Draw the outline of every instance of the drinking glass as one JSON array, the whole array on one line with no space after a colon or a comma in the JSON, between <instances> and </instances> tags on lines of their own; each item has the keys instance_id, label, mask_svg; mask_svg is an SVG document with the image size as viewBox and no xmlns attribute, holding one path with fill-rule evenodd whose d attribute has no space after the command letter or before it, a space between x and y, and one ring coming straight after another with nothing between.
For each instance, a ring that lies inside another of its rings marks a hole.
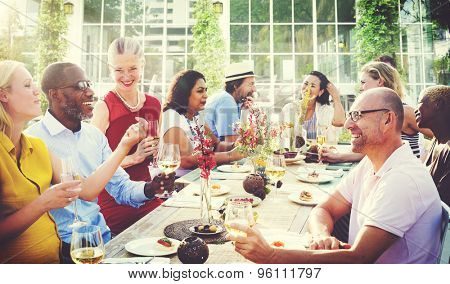
<instances>
[{"instance_id":1,"label":"drinking glass","mask_svg":"<svg viewBox=\"0 0 450 284\"><path fill-rule=\"evenodd\" d=\"M154 138L153 139L153 145L157 145L159 141L159 121L157 120L147 120L148 124L147 138L148 137ZM157 158L152 155L150 155L149 158L150 161L149 166L155 166L156 159Z\"/></svg>"},{"instance_id":2,"label":"drinking glass","mask_svg":"<svg viewBox=\"0 0 450 284\"><path fill-rule=\"evenodd\" d=\"M104 245L101 232L100 227L93 225L85 225L74 228L72 234L72 238L70 248L70 252L72 260L77 264L96 264L100 262L103 258L105 253Z\"/></svg>"},{"instance_id":3,"label":"drinking glass","mask_svg":"<svg viewBox=\"0 0 450 284\"><path fill-rule=\"evenodd\" d=\"M80 175L73 157L69 157L61 160L61 177L60 175L61 182L71 181L76 180L81 180L81 175ZM80 220L78 216L77 209L77 199L78 201L77 197L73 202L74 215L74 219L73 223L68 226L71 228L79 226L86 225L86 222ZM80 192L81 190L81 186L72 189L68 189L68 190Z\"/></svg>"},{"instance_id":4,"label":"drinking glass","mask_svg":"<svg viewBox=\"0 0 450 284\"><path fill-rule=\"evenodd\" d=\"M266 176L273 182L275 183L275 191L274 198L276 201L277 197L277 194L278 190L276 185L284 176L286 171L286 167L284 155L274 154L273 155L269 157L265 171Z\"/></svg>"},{"instance_id":5,"label":"drinking glass","mask_svg":"<svg viewBox=\"0 0 450 284\"><path fill-rule=\"evenodd\" d=\"M158 167L161 171L167 175L172 173L176 171L179 167L181 162L179 146L178 144L164 143L159 150L157 159L157 163ZM160 198L164 198L166 199L171 197L171 195L166 189L163 194L157 194L156 196Z\"/></svg>"},{"instance_id":6,"label":"drinking glass","mask_svg":"<svg viewBox=\"0 0 450 284\"><path fill-rule=\"evenodd\" d=\"M326 143L327 143L327 127L325 126L318 126L317 133L317 145L318 143L321 147L322 146Z\"/></svg>"},{"instance_id":7,"label":"drinking glass","mask_svg":"<svg viewBox=\"0 0 450 284\"><path fill-rule=\"evenodd\" d=\"M227 205L225 215L224 225L229 234L233 236L241 236L246 237L247 235L246 233L240 230L234 229L236 228L231 228L231 224L235 223L236 224L240 224L250 226L254 225L255 222L252 210L252 204L248 201L244 201L230 200Z\"/></svg>"}]
</instances>

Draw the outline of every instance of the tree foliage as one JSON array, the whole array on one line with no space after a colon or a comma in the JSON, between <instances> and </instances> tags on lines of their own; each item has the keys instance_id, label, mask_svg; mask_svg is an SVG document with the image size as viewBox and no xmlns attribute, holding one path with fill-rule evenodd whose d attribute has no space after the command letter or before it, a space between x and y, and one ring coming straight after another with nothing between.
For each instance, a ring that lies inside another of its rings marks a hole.
<instances>
[{"instance_id":1,"label":"tree foliage","mask_svg":"<svg viewBox=\"0 0 450 284\"><path fill-rule=\"evenodd\" d=\"M357 23L356 26L356 41L357 58L358 62L363 64L381 55L390 55L395 58L395 53L399 48L399 35L400 31L398 23L398 19L399 15L398 10L398 4L397 0L358 0L356 4Z\"/></svg>"},{"instance_id":2,"label":"tree foliage","mask_svg":"<svg viewBox=\"0 0 450 284\"><path fill-rule=\"evenodd\" d=\"M209 95L222 88L223 82L225 59L225 45L219 23L218 17L213 8L211 0L198 0L194 6L194 18L196 19L196 23L193 28L193 50L195 57L194 69L204 74L207 81L209 91Z\"/></svg>"},{"instance_id":3,"label":"tree foliage","mask_svg":"<svg viewBox=\"0 0 450 284\"><path fill-rule=\"evenodd\" d=\"M37 39L38 44L37 65L37 73L36 80L40 80L43 71L45 67L52 63L63 60L64 57L67 51L68 43L64 37L67 32L68 25L65 13L63 7L64 0L42 0L39 13ZM48 105L45 96L41 96L41 107L44 111Z\"/></svg>"}]
</instances>

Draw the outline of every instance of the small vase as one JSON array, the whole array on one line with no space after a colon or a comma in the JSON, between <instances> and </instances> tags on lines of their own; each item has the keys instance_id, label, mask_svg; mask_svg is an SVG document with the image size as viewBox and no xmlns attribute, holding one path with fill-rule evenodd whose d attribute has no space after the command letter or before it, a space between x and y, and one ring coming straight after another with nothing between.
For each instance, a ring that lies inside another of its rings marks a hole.
<instances>
[{"instance_id":1,"label":"small vase","mask_svg":"<svg viewBox=\"0 0 450 284\"><path fill-rule=\"evenodd\" d=\"M211 203L211 182L210 177L206 178L201 178L201 199L200 197L201 203L200 205L201 213L200 219L206 224L212 224Z\"/></svg>"}]
</instances>

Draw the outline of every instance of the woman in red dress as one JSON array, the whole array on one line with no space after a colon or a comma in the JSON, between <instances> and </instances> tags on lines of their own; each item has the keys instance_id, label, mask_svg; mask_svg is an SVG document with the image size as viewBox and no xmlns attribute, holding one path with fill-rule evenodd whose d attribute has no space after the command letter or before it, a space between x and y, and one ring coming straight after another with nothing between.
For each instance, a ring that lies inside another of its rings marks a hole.
<instances>
[{"instance_id":1,"label":"woman in red dress","mask_svg":"<svg viewBox=\"0 0 450 284\"><path fill-rule=\"evenodd\" d=\"M107 93L103 100L99 100L95 107L92 123L100 129L107 137L110 147L114 150L128 127L136 122L135 117L143 117L149 121L160 119L161 103L154 97L139 91L138 86L145 61L142 47L136 39L122 37L114 40L108 48L108 64L116 86ZM113 234L117 234L121 232L161 204L161 200L157 198L148 202L144 206L137 208L117 204L107 191L103 191L98 201L105 219ZM158 139L147 137L131 149L121 165L134 181L147 181L151 179L148 168L150 160L149 156L156 154Z\"/></svg>"}]
</instances>

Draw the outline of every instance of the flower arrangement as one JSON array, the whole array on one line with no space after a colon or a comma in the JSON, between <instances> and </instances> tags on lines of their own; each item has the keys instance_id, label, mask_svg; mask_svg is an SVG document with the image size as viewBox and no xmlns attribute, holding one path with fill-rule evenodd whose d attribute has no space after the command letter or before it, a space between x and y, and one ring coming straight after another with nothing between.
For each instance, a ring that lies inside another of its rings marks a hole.
<instances>
[{"instance_id":1,"label":"flower arrangement","mask_svg":"<svg viewBox=\"0 0 450 284\"><path fill-rule=\"evenodd\" d=\"M211 170L216 166L216 162L214 152L214 144L212 138L212 134L207 132L203 125L199 126L197 117L193 118L195 125L193 128L189 122L190 129L194 137L193 140L194 145L193 154L197 156L198 166L201 170L200 176L201 180L200 218L205 222L212 225L211 204L211 197L210 178Z\"/></svg>"},{"instance_id":2,"label":"flower arrangement","mask_svg":"<svg viewBox=\"0 0 450 284\"><path fill-rule=\"evenodd\" d=\"M258 157L257 162L262 164L273 152L280 149L280 143L279 138L281 134L287 126L286 124L279 125L269 122L266 113L260 109L256 108L250 108L248 117L246 123L239 122L235 123L234 128L235 133L239 136L235 144L238 151L243 154L253 157L253 158Z\"/></svg>"},{"instance_id":3,"label":"flower arrangement","mask_svg":"<svg viewBox=\"0 0 450 284\"><path fill-rule=\"evenodd\" d=\"M199 126L196 116L194 119L195 125L191 130L194 135L194 144L193 155L197 155L198 165L201 170L201 175L200 173L201 178L208 179L210 175L211 171L216 165L214 154L214 146L211 134L206 131L203 126Z\"/></svg>"}]
</instances>

